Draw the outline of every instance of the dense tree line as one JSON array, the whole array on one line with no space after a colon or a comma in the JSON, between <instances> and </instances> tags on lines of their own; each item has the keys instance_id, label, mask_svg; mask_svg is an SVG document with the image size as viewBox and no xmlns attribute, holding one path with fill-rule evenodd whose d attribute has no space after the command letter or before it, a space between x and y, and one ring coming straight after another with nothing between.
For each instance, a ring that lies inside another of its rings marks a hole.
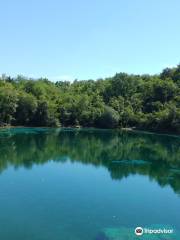
<instances>
[{"instance_id":1,"label":"dense tree line","mask_svg":"<svg viewBox=\"0 0 180 240\"><path fill-rule=\"evenodd\" d=\"M54 83L46 79L28 79L22 76L14 78L3 75L0 79L0 126L8 125L21 126L71 126L94 127L106 128L131 127L156 131L171 132L180 133L180 64L177 67L164 69L160 75L131 75L124 73L118 73L112 77L104 79L80 81L76 80L72 83L65 81L61 81Z\"/></svg>"}]
</instances>

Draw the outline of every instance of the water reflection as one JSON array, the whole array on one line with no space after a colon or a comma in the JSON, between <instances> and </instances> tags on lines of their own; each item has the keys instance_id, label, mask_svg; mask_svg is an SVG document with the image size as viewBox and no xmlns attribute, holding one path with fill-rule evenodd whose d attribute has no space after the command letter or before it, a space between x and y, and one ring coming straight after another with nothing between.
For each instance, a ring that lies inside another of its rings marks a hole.
<instances>
[{"instance_id":1,"label":"water reflection","mask_svg":"<svg viewBox=\"0 0 180 240\"><path fill-rule=\"evenodd\" d=\"M135 174L146 175L157 182L161 187L168 185L177 193L180 194L180 138L176 137L151 134L105 130L83 130L61 129L33 129L29 128L25 129L20 129L0 130L0 172L13 165L16 168L23 166L30 169L35 164L44 164L50 160L62 162L69 160L73 162L80 162L84 164L91 164L95 166L103 166L108 169L112 179L120 179L127 177L131 174Z\"/></svg>"}]
</instances>

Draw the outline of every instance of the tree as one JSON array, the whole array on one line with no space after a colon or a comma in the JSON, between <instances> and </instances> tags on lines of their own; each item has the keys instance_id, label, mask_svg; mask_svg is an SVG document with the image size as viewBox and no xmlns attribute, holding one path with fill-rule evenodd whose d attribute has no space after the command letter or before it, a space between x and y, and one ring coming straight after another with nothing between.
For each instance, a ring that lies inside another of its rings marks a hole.
<instances>
[{"instance_id":1,"label":"tree","mask_svg":"<svg viewBox=\"0 0 180 240\"><path fill-rule=\"evenodd\" d=\"M34 119L34 124L35 122L36 126L44 126L53 127L60 126L60 124L58 118L58 114L55 105L51 104L46 101L39 101L38 104L36 112Z\"/></svg>"},{"instance_id":2,"label":"tree","mask_svg":"<svg viewBox=\"0 0 180 240\"><path fill-rule=\"evenodd\" d=\"M22 93L24 92L20 93L18 99L17 103L17 107L15 115L16 122L15 120L16 125L32 125L33 123L35 113L37 109L37 100L32 94Z\"/></svg>"},{"instance_id":3,"label":"tree","mask_svg":"<svg viewBox=\"0 0 180 240\"><path fill-rule=\"evenodd\" d=\"M32 126L74 126L111 128L118 127L132 127L157 131L167 131L179 133L180 89L180 64L177 67L164 69L161 74L151 75L135 75L123 73L117 73L115 76L104 79L81 81L76 80L71 83L67 81L54 83L45 78L33 79L29 79L20 75L15 78L8 77L4 74L0 79L0 117L1 125L10 124Z\"/></svg>"},{"instance_id":4,"label":"tree","mask_svg":"<svg viewBox=\"0 0 180 240\"><path fill-rule=\"evenodd\" d=\"M102 114L97 120L97 126L101 128L114 128L118 127L119 121L119 115L117 111L116 111L112 108L108 106L106 106L105 105L104 110Z\"/></svg>"},{"instance_id":5,"label":"tree","mask_svg":"<svg viewBox=\"0 0 180 240\"><path fill-rule=\"evenodd\" d=\"M3 88L0 88L0 125L11 124L11 123L13 119L14 113L16 112L17 104L17 93L10 84L6 84Z\"/></svg>"}]
</instances>

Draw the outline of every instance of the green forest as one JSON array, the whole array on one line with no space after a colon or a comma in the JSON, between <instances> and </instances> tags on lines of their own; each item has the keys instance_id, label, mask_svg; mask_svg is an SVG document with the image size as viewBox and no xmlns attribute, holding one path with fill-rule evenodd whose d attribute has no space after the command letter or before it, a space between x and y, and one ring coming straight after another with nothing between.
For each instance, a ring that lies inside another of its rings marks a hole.
<instances>
[{"instance_id":1,"label":"green forest","mask_svg":"<svg viewBox=\"0 0 180 240\"><path fill-rule=\"evenodd\" d=\"M58 81L55 83L45 78L35 79L30 79L20 75L15 78L4 75L0 78L0 126L35 126L39 127L43 126L50 127L86 127L109 128L132 128L152 131L180 133L180 65L173 68L166 68L160 74L152 75L145 74L140 75L121 73L117 73L112 77L94 80L74 80L72 83L67 81Z\"/></svg>"}]
</instances>

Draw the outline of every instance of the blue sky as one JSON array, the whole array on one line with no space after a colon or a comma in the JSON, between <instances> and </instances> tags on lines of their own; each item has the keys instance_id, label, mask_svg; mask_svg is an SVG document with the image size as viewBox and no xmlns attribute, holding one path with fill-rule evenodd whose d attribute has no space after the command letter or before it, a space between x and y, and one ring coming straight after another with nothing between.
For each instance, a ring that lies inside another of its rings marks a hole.
<instances>
[{"instance_id":1,"label":"blue sky","mask_svg":"<svg viewBox=\"0 0 180 240\"><path fill-rule=\"evenodd\" d=\"M20 74L30 77L47 77L53 80L64 79L95 79L113 75L117 72L140 73L158 73L164 68L170 66L174 66L180 63L180 0L65 0L32 0L28 1L20 0L0 0L0 73L5 73L12 76Z\"/></svg>"}]
</instances>

